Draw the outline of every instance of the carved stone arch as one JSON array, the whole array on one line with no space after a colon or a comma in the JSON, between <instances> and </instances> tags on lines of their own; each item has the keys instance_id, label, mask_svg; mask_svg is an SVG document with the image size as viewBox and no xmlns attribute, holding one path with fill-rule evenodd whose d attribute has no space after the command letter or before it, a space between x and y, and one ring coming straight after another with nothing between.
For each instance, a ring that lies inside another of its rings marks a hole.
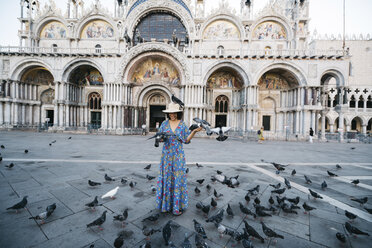
<instances>
[{"instance_id":1,"label":"carved stone arch","mask_svg":"<svg viewBox=\"0 0 372 248\"><path fill-rule=\"evenodd\" d=\"M40 96L40 100L42 104L53 104L53 102L55 98L55 90L53 88L49 88L47 89L42 92L41 92Z\"/></svg>"},{"instance_id":2,"label":"carved stone arch","mask_svg":"<svg viewBox=\"0 0 372 248\"><path fill-rule=\"evenodd\" d=\"M334 114L330 112L325 116L328 120L328 124L331 125L335 123L335 121L338 117L338 115L334 115Z\"/></svg>"},{"instance_id":3,"label":"carved stone arch","mask_svg":"<svg viewBox=\"0 0 372 248\"><path fill-rule=\"evenodd\" d=\"M362 127L363 126L368 125L368 120L366 116L361 116L356 114L352 116L350 122L351 123L353 119L358 118L360 119Z\"/></svg>"},{"instance_id":4,"label":"carved stone arch","mask_svg":"<svg viewBox=\"0 0 372 248\"><path fill-rule=\"evenodd\" d=\"M11 75L10 78L10 79L19 81L24 73L26 71L31 67L40 66L45 68L50 72L54 79L54 81L58 81L57 72L56 73L53 69L52 71L52 66L48 64L44 61L40 59L37 59L33 58L31 59L25 59L21 61L17 64L15 65L13 71L12 69L9 75Z\"/></svg>"},{"instance_id":5,"label":"carved stone arch","mask_svg":"<svg viewBox=\"0 0 372 248\"><path fill-rule=\"evenodd\" d=\"M242 23L240 19L238 17L228 14L216 14L218 15L214 15L207 19L202 25L199 32L201 40L202 38L203 40L203 35L209 25L215 21L222 20L224 20L233 23L238 29L241 37L238 39L242 41L244 38L244 29L242 25L240 24Z\"/></svg>"},{"instance_id":6,"label":"carved stone arch","mask_svg":"<svg viewBox=\"0 0 372 248\"><path fill-rule=\"evenodd\" d=\"M336 86L338 87L342 86L346 86L345 82L345 78L343 74L339 68L335 68L334 67L330 68L326 68L321 74L320 79L320 84L321 84L324 76L329 75L329 77L329 78L324 80L328 80L331 78L330 77L334 77L336 80Z\"/></svg>"},{"instance_id":7,"label":"carved stone arch","mask_svg":"<svg viewBox=\"0 0 372 248\"><path fill-rule=\"evenodd\" d=\"M35 25L34 32L37 37L41 38L40 35L43 28L48 24L53 21L57 21L61 23L65 26L66 30L66 38L71 37L73 34L70 33L68 29L68 24L64 18L59 16L54 15L52 16L46 16L41 19L40 20L36 26Z\"/></svg>"},{"instance_id":8,"label":"carved stone arch","mask_svg":"<svg viewBox=\"0 0 372 248\"><path fill-rule=\"evenodd\" d=\"M289 24L289 21L284 17L278 14L276 15L270 15L262 17L258 19L252 24L248 37L249 41L252 42L252 34L256 27L264 22L269 21L277 22L278 23L284 27L287 34L287 39L284 41L289 41L293 39L294 35L294 33L292 29Z\"/></svg>"},{"instance_id":9,"label":"carved stone arch","mask_svg":"<svg viewBox=\"0 0 372 248\"><path fill-rule=\"evenodd\" d=\"M68 79L71 73L72 72L78 67L82 65L89 65L96 68L101 74L105 83L106 76L106 72L101 65L96 62L95 60L87 58L81 59L79 58L72 61L70 61L67 65L66 64L62 70L61 81L67 82Z\"/></svg>"},{"instance_id":10,"label":"carved stone arch","mask_svg":"<svg viewBox=\"0 0 372 248\"><path fill-rule=\"evenodd\" d=\"M133 103L136 105L140 107L146 107L146 105L151 96L156 93L159 93L163 95L164 92L167 99L168 104L171 100L172 93L168 88L163 85L159 84L152 84L148 86L144 88L139 92L137 94L134 98L137 102L138 103Z\"/></svg>"},{"instance_id":11,"label":"carved stone arch","mask_svg":"<svg viewBox=\"0 0 372 248\"><path fill-rule=\"evenodd\" d=\"M273 102L274 106L273 108L276 109L277 105L277 104L276 100L272 97L271 96L267 96L263 98L262 101L269 100L271 100ZM260 106L261 108L263 107L261 106Z\"/></svg>"},{"instance_id":12,"label":"carved stone arch","mask_svg":"<svg viewBox=\"0 0 372 248\"><path fill-rule=\"evenodd\" d=\"M298 82L299 86L305 86L307 85L307 81L305 76L306 74L301 68L296 65L292 63L286 62L278 62L276 63L270 62L266 64L255 74L253 84L257 84L260 78L267 72L273 69L281 69L286 70L293 74Z\"/></svg>"},{"instance_id":13,"label":"carved stone arch","mask_svg":"<svg viewBox=\"0 0 372 248\"><path fill-rule=\"evenodd\" d=\"M129 65L133 64L136 57L142 54L149 52L156 52L163 53L168 55L177 62L180 70L180 76L181 84L185 84L191 81L191 74L187 64L186 63L186 57L177 49L173 47L166 44L160 43L143 43L136 46L130 50L120 63L120 67L116 76L116 81L121 82L127 82L127 77L130 67Z\"/></svg>"},{"instance_id":14,"label":"carved stone arch","mask_svg":"<svg viewBox=\"0 0 372 248\"><path fill-rule=\"evenodd\" d=\"M243 87L251 84L250 76L244 70L242 65L235 61L234 62L226 60L224 61L220 61L216 62L207 68L207 72L204 77L202 83L206 86L208 80L211 75L216 71L221 68L225 67L229 67L233 69L239 73L243 80Z\"/></svg>"},{"instance_id":15,"label":"carved stone arch","mask_svg":"<svg viewBox=\"0 0 372 248\"><path fill-rule=\"evenodd\" d=\"M115 33L113 38L110 39L122 38L117 36L120 34L115 21L110 17L104 14L100 13L94 13L86 15L84 18L83 18L76 24L76 29L75 27L73 38L75 38L80 39L80 35L86 25L90 22L94 20L102 20L108 22L112 27Z\"/></svg>"},{"instance_id":16,"label":"carved stone arch","mask_svg":"<svg viewBox=\"0 0 372 248\"><path fill-rule=\"evenodd\" d=\"M137 25L142 16L146 15L150 12L163 11L168 11L172 13L177 16L181 20L185 27L190 37L194 32L195 23L192 17L188 11L183 7L179 4L173 1L165 1L149 0L140 4L130 12L126 19L132 21L126 22L125 26L128 30L128 34L133 34L135 26Z\"/></svg>"}]
</instances>

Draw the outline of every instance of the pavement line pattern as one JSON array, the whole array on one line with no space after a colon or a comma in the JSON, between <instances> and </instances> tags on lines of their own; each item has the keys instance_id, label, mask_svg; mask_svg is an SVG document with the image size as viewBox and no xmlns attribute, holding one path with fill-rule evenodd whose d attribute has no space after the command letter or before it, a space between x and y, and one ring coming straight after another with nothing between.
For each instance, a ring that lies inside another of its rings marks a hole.
<instances>
[{"instance_id":1,"label":"pavement line pattern","mask_svg":"<svg viewBox=\"0 0 372 248\"><path fill-rule=\"evenodd\" d=\"M350 177L343 177L337 176L339 177L334 177L334 179L344 182L349 183L351 183L352 180L357 179L363 179L360 177L354 176L352 176L356 178L352 179L348 178ZM367 189L372 191L372 186L366 184L360 183L355 187L359 187ZM366 177L370 177L368 178L363 178L366 179L372 179L372 176L363 176Z\"/></svg>"}]
</instances>

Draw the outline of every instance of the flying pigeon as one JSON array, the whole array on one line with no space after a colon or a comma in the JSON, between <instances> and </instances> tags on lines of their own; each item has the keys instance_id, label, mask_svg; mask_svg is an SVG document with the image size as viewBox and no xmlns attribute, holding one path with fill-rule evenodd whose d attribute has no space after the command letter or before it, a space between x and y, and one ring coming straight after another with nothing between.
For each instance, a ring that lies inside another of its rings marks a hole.
<instances>
[{"instance_id":1,"label":"flying pigeon","mask_svg":"<svg viewBox=\"0 0 372 248\"><path fill-rule=\"evenodd\" d=\"M116 187L105 194L101 197L102 199L110 197L110 198L115 199L115 195L117 194L119 188L118 186Z\"/></svg>"},{"instance_id":2,"label":"flying pigeon","mask_svg":"<svg viewBox=\"0 0 372 248\"><path fill-rule=\"evenodd\" d=\"M18 212L18 210L24 208L25 208L25 207L27 204L27 200L28 196L24 196L22 200L14 205L6 209L7 210L13 209L16 210L17 214Z\"/></svg>"},{"instance_id":3,"label":"flying pigeon","mask_svg":"<svg viewBox=\"0 0 372 248\"><path fill-rule=\"evenodd\" d=\"M224 141L229 137L224 134L226 133L232 128L230 127L217 127L209 130L211 131L211 132L216 134L219 136L215 139L219 141Z\"/></svg>"},{"instance_id":4,"label":"flying pigeon","mask_svg":"<svg viewBox=\"0 0 372 248\"><path fill-rule=\"evenodd\" d=\"M101 185L101 183L92 181L90 180L88 180L88 184L93 187L99 185Z\"/></svg>"},{"instance_id":5,"label":"flying pigeon","mask_svg":"<svg viewBox=\"0 0 372 248\"><path fill-rule=\"evenodd\" d=\"M201 126L201 127L206 130L206 134L209 136L212 135L212 132L210 128L211 125L206 121L196 117L192 119L194 120L192 121L194 121L199 125L197 126Z\"/></svg>"},{"instance_id":6,"label":"flying pigeon","mask_svg":"<svg viewBox=\"0 0 372 248\"><path fill-rule=\"evenodd\" d=\"M92 222L88 224L87 223L87 227L98 226L100 230L104 230L101 227L101 225L105 222L106 218L106 215L107 211L105 210L100 217L95 220Z\"/></svg>"}]
</instances>

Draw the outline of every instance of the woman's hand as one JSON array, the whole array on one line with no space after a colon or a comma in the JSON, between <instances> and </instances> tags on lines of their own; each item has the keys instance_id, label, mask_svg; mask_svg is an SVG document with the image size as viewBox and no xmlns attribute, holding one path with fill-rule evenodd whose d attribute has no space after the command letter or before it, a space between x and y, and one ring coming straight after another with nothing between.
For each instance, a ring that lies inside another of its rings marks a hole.
<instances>
[{"instance_id":1,"label":"woman's hand","mask_svg":"<svg viewBox=\"0 0 372 248\"><path fill-rule=\"evenodd\" d=\"M202 129L202 127L198 127L198 128L193 130L193 132L196 132L194 133L201 131Z\"/></svg>"}]
</instances>

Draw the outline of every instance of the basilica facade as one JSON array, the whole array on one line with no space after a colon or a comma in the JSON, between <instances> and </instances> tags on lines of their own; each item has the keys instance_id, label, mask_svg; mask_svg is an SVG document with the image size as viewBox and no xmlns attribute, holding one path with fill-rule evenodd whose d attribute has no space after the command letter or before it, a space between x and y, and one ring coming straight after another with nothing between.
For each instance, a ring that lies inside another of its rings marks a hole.
<instances>
[{"instance_id":1,"label":"basilica facade","mask_svg":"<svg viewBox=\"0 0 372 248\"><path fill-rule=\"evenodd\" d=\"M22 0L21 5L19 45L12 47L0 47L0 129L46 129L51 132L58 131L92 132L115 134L137 134L144 123L149 131L153 131L166 118L162 112L170 101L173 93L185 103L184 120L190 125L194 117L205 119L213 126L230 126L233 134L242 136L254 133L263 126L265 137L270 139L307 138L311 126L319 139L325 139L328 134L343 134L356 132L366 135L371 132L372 112L372 49L370 36L359 36L347 37L346 41L338 37L323 37L309 32L309 0L272 0L257 14L253 16L252 9L255 1L242 0L238 13L229 6L228 1L217 1L211 13L205 13L205 0L112 0L112 4L97 0L89 7L81 0L68 0L66 10L59 10L52 0L42 7L37 0Z\"/></svg>"}]
</instances>

